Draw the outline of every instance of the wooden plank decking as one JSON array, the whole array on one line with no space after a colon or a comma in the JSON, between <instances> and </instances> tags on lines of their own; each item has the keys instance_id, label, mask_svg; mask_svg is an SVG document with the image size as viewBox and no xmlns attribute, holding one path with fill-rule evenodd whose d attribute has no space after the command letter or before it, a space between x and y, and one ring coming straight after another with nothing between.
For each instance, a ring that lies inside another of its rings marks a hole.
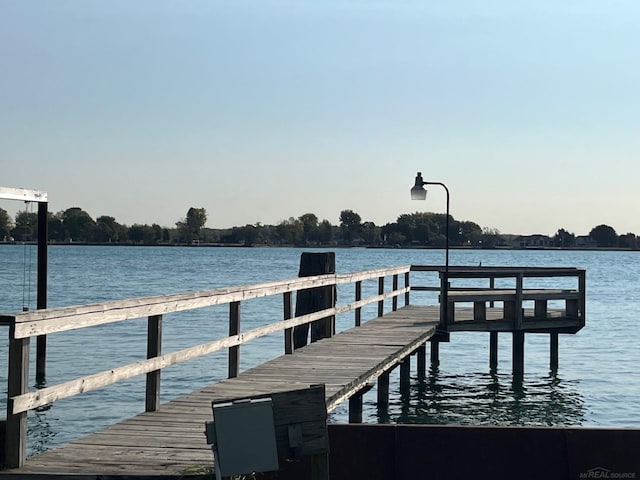
<instances>
[{"instance_id":1,"label":"wooden plank decking","mask_svg":"<svg viewBox=\"0 0 640 480\"><path fill-rule=\"evenodd\" d=\"M204 436L204 423L212 418L211 402L232 398L247 397L317 384L325 384L327 409L331 410L389 370L427 341L435 332L440 315L438 306L410 306L389 313L327 339L322 340L298 350L294 354L282 356L242 373L236 378L228 379L162 405L159 411L144 413L68 444L28 459L23 468L0 471L6 477L73 475L89 478L128 477L176 477L195 472L213 464L212 452Z\"/></svg>"}]
</instances>

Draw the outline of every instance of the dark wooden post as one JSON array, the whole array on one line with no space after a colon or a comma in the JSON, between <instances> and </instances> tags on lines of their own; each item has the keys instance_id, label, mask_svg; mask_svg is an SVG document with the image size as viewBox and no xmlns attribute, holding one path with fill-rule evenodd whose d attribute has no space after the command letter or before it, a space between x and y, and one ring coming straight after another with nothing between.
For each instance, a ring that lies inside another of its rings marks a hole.
<instances>
[{"instance_id":1,"label":"dark wooden post","mask_svg":"<svg viewBox=\"0 0 640 480\"><path fill-rule=\"evenodd\" d=\"M363 396L357 392L356 394L349 398L349 423L362 423L362 418Z\"/></svg>"},{"instance_id":2,"label":"dark wooden post","mask_svg":"<svg viewBox=\"0 0 640 480\"><path fill-rule=\"evenodd\" d=\"M513 331L512 363L513 375L516 376L522 376L524 373L524 348L525 334L523 330Z\"/></svg>"},{"instance_id":3,"label":"dark wooden post","mask_svg":"<svg viewBox=\"0 0 640 480\"><path fill-rule=\"evenodd\" d=\"M405 288L410 287L410 274L411 273L407 272L404 275L404 284ZM409 305L410 303L410 291L405 292L405 306Z\"/></svg>"},{"instance_id":4,"label":"dark wooden post","mask_svg":"<svg viewBox=\"0 0 640 480\"><path fill-rule=\"evenodd\" d=\"M378 408L387 408L389 403L389 394L390 372L385 372L378 377L377 397L377 402Z\"/></svg>"},{"instance_id":5,"label":"dark wooden post","mask_svg":"<svg viewBox=\"0 0 640 480\"><path fill-rule=\"evenodd\" d=\"M524 373L524 350L525 334L523 328L523 312L522 308L523 296L523 277L522 273L519 273L516 278L516 296L514 312L514 328L513 335L512 358L512 370L514 376L522 376Z\"/></svg>"},{"instance_id":6,"label":"dark wooden post","mask_svg":"<svg viewBox=\"0 0 640 480\"><path fill-rule=\"evenodd\" d=\"M334 307L336 302L335 285L305 289L297 292L295 312L296 317ZM317 253L303 252L300 261L299 277L313 276L327 274L335 274L335 252ZM311 342L332 336L334 329L335 316L330 317L312 322L311 331ZM294 348L301 348L307 344L309 329L309 324L294 326Z\"/></svg>"},{"instance_id":7,"label":"dark wooden post","mask_svg":"<svg viewBox=\"0 0 640 480\"><path fill-rule=\"evenodd\" d=\"M14 414L12 397L26 393L28 388L29 351L30 338L15 339L13 332L10 332L8 365L7 416L5 450L5 468L18 468L23 466L26 458L27 442L27 412Z\"/></svg>"},{"instance_id":8,"label":"dark wooden post","mask_svg":"<svg viewBox=\"0 0 640 480\"><path fill-rule=\"evenodd\" d=\"M147 359L158 357L161 355L162 335L162 315L148 316ZM145 412L158 411L160 403L160 390L161 370L159 369L146 374L146 397Z\"/></svg>"},{"instance_id":9,"label":"dark wooden post","mask_svg":"<svg viewBox=\"0 0 640 480\"><path fill-rule=\"evenodd\" d=\"M384 285L385 281L384 277L379 277L378 280L378 294L383 296L384 292ZM378 315L379 317L383 316L384 312L384 300L380 300L379 302L378 300Z\"/></svg>"},{"instance_id":10,"label":"dark wooden post","mask_svg":"<svg viewBox=\"0 0 640 480\"><path fill-rule=\"evenodd\" d=\"M392 278L392 286L394 293L398 288L398 276L396 273ZM392 311L397 311L398 307L398 300L397 296L394 296L392 300Z\"/></svg>"},{"instance_id":11,"label":"dark wooden post","mask_svg":"<svg viewBox=\"0 0 640 480\"><path fill-rule=\"evenodd\" d=\"M431 338L430 341L430 358L431 364L436 366L439 365L439 347L440 343L437 339Z\"/></svg>"},{"instance_id":12,"label":"dark wooden post","mask_svg":"<svg viewBox=\"0 0 640 480\"><path fill-rule=\"evenodd\" d=\"M38 232L37 265L37 309L47 309L47 282L48 250L48 202L38 202ZM47 339L46 335L39 335L36 340L36 384L44 384L46 375L46 355Z\"/></svg>"},{"instance_id":13,"label":"dark wooden post","mask_svg":"<svg viewBox=\"0 0 640 480\"><path fill-rule=\"evenodd\" d=\"M285 292L283 295L283 312L284 310L283 319L286 320L291 319L292 315L292 292ZM293 328L287 328L284 332L285 354L293 354Z\"/></svg>"},{"instance_id":14,"label":"dark wooden post","mask_svg":"<svg viewBox=\"0 0 640 480\"><path fill-rule=\"evenodd\" d=\"M490 349L489 362L490 370L496 370L498 365L498 331L490 331Z\"/></svg>"},{"instance_id":15,"label":"dark wooden post","mask_svg":"<svg viewBox=\"0 0 640 480\"><path fill-rule=\"evenodd\" d=\"M362 298L362 281L356 281L355 284L355 300L356 302L361 300ZM355 310L355 326L360 326L361 324L361 307L357 307Z\"/></svg>"},{"instance_id":16,"label":"dark wooden post","mask_svg":"<svg viewBox=\"0 0 640 480\"><path fill-rule=\"evenodd\" d=\"M230 302L229 325L229 336L239 335L240 330L240 301ZM239 373L240 353L240 345L229 347L228 354L228 377L233 378L237 377Z\"/></svg>"},{"instance_id":17,"label":"dark wooden post","mask_svg":"<svg viewBox=\"0 0 640 480\"><path fill-rule=\"evenodd\" d=\"M401 394L407 394L409 390L410 382L410 354L401 361L400 366L400 388Z\"/></svg>"},{"instance_id":18,"label":"dark wooden post","mask_svg":"<svg viewBox=\"0 0 640 480\"><path fill-rule=\"evenodd\" d=\"M558 354L559 344L558 339L559 341L559 334L556 332L551 332L550 335L550 369L553 371L557 371L559 362Z\"/></svg>"},{"instance_id":19,"label":"dark wooden post","mask_svg":"<svg viewBox=\"0 0 640 480\"><path fill-rule=\"evenodd\" d=\"M417 373L419 377L423 378L426 374L426 344L420 345L416 351L417 363Z\"/></svg>"}]
</instances>

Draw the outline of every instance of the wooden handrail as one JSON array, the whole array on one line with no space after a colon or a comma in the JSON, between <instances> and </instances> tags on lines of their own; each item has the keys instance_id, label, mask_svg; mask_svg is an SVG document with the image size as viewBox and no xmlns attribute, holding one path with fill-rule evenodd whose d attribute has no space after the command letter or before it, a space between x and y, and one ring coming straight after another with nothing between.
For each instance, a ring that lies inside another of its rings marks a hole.
<instances>
[{"instance_id":1,"label":"wooden handrail","mask_svg":"<svg viewBox=\"0 0 640 480\"><path fill-rule=\"evenodd\" d=\"M143 312L151 318L158 316L157 310L174 312L187 309L181 302L197 301L197 308L224 303L236 306L229 318L231 322L239 322L239 302L237 298L249 299L282 293L289 294L297 289L339 284L377 279L380 286L380 279L387 275L409 272L409 267L390 268L340 275L324 275L231 289L222 289L169 296L168 305L157 300L165 297L151 297L84 306L37 311L39 319L28 322L15 322L15 332L25 334L17 327L21 324L37 322L43 324L43 328L34 328L39 333L48 328L47 333L69 330L71 320L79 318L82 325L77 328L140 317L131 316ZM237 349L240 345L256 338L331 316L357 310L369 304L377 303L379 307L384 300L406 294L409 287L404 287L310 314L274 322L264 326L174 352L156 356L140 361L37 390L13 396L9 399L9 412L13 415L28 411L61 399L100 388L133 377L158 371L169 366L228 348L233 352L230 375L237 375L237 366L234 362ZM106 322L99 318L99 310L107 317ZM291 315L284 303L285 316ZM117 309L129 311L113 313ZM59 320L58 328L52 323ZM76 314L61 315L72 311Z\"/></svg>"}]
</instances>

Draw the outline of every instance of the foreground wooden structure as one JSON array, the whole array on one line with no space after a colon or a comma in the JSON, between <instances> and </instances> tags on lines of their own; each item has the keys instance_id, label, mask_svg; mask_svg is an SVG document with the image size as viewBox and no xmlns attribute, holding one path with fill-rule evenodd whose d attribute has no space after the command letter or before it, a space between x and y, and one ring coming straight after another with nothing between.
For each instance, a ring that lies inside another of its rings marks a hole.
<instances>
[{"instance_id":1,"label":"foreground wooden structure","mask_svg":"<svg viewBox=\"0 0 640 480\"><path fill-rule=\"evenodd\" d=\"M0 316L0 322L9 325L9 380L5 455L6 475L28 475L82 474L92 476L177 476L193 473L193 467L212 464L212 456L203 433L204 422L211 419L211 402L307 387L313 384L325 384L328 411L348 400L350 422L362 421L362 395L377 381L379 406L388 401L389 373L399 365L401 386L409 383L409 358L416 352L419 371L425 371L426 341L431 343L431 361L438 361L438 345L456 331L488 331L496 341L498 332L510 332L514 337L514 374L523 369L524 333L545 333L551 335L552 362L558 333L576 333L585 323L585 271L571 268L452 267L449 272L449 281L471 281L480 286L452 285L414 286L409 282L412 272L442 273L442 266L406 266L336 275L321 275L256 285L43 310ZM28 358L30 337L132 319L148 317L148 359L29 392ZM97 433L32 458L26 459L27 411L138 375L148 376L144 413ZM229 305L229 335L176 352L162 353L162 318L168 314L218 305ZM228 379L160 406L160 373L162 368L223 349L229 349ZM335 286L353 284L355 300L316 312L294 317L292 293L311 288ZM284 355L244 372L239 371L240 346L255 338L280 331L284 332ZM355 327L293 351L293 327L353 312ZM241 302L272 295L283 296L282 319L251 330L241 331ZM449 317L442 316L442 306L410 304L410 291L441 292L448 287ZM576 283L569 289L525 288L525 280L563 277ZM377 303L377 317L365 322L362 318L362 307ZM376 293L363 299L363 282L374 282ZM548 308L548 302L565 303L559 308ZM491 361L498 355L492 346Z\"/></svg>"}]
</instances>

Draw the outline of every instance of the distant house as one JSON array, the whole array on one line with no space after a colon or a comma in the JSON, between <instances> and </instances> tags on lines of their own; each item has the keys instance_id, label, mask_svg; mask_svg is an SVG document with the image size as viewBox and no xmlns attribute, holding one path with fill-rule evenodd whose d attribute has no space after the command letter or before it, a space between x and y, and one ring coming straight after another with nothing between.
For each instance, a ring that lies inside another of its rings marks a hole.
<instances>
[{"instance_id":1,"label":"distant house","mask_svg":"<svg viewBox=\"0 0 640 480\"><path fill-rule=\"evenodd\" d=\"M589 236L585 235L586 236L577 236L575 240L575 245L576 247L587 248L594 248L598 246L597 242Z\"/></svg>"},{"instance_id":2,"label":"distant house","mask_svg":"<svg viewBox=\"0 0 640 480\"><path fill-rule=\"evenodd\" d=\"M553 246L553 240L549 236L540 234L533 234L535 235L522 236L518 237L517 242L517 246L524 248L542 248L549 247Z\"/></svg>"}]
</instances>

